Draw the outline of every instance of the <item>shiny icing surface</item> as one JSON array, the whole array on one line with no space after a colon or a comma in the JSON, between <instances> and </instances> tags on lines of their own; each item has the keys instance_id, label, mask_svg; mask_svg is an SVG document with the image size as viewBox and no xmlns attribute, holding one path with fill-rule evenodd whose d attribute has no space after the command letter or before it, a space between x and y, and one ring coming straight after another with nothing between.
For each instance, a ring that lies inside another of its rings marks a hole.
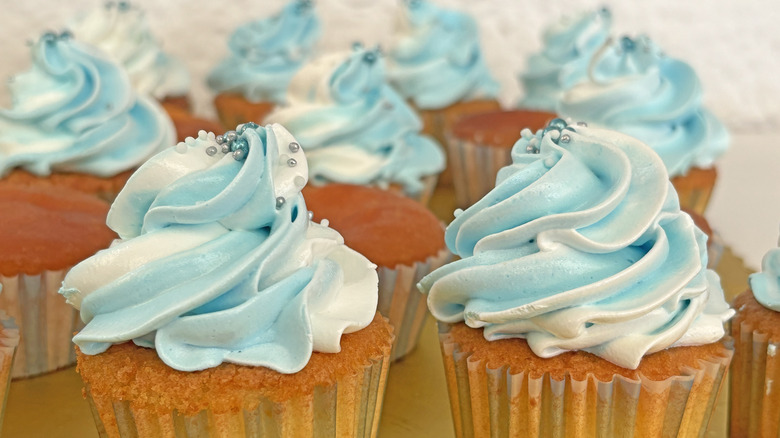
<instances>
[{"instance_id":1,"label":"shiny icing surface","mask_svg":"<svg viewBox=\"0 0 780 438\"><path fill-rule=\"evenodd\" d=\"M321 33L321 28L319 20L310 1L297 0L290 2L278 15L250 22L236 29L228 41L230 55L217 66L209 75L207 79L208 84L216 93L229 92L241 94L249 101L254 102L268 101L282 104L285 100L287 86L294 75L310 56Z\"/></svg>"},{"instance_id":2,"label":"shiny icing surface","mask_svg":"<svg viewBox=\"0 0 780 438\"><path fill-rule=\"evenodd\" d=\"M762 271L751 275L749 280L750 286L757 301L765 307L780 312L780 248L776 248L767 252L762 260ZM778 243L780 246L780 239Z\"/></svg>"},{"instance_id":3,"label":"shiny icing surface","mask_svg":"<svg viewBox=\"0 0 780 438\"><path fill-rule=\"evenodd\" d=\"M465 321L470 327L483 327L486 339L525 338L536 355L549 358L568 350L585 350L625 368L636 369L643 356L670 347L712 343L724 336L723 323L734 313L725 302L717 274L707 268L706 237L681 210L662 162L644 143L617 132L581 126L568 126L558 118L545 129L534 134L526 129L512 150L513 164L500 170L495 188L469 209L456 212L456 217L445 232L446 245L462 259L444 266L421 280L420 289L428 293L428 305L435 318L447 322Z\"/></svg>"},{"instance_id":4,"label":"shiny icing surface","mask_svg":"<svg viewBox=\"0 0 780 438\"><path fill-rule=\"evenodd\" d=\"M607 8L565 17L545 30L543 37L543 49L529 57L527 70L520 76L525 94L519 106L526 108L554 111L564 91L581 81L586 79L591 58L609 37L611 22L611 13Z\"/></svg>"},{"instance_id":5,"label":"shiny icing surface","mask_svg":"<svg viewBox=\"0 0 780 438\"><path fill-rule=\"evenodd\" d=\"M104 6L95 8L76 17L68 27L78 40L99 48L111 56L125 68L129 75L134 88L140 93L161 100L168 96L186 96L190 88L190 75L183 63L165 53L152 34L148 23L142 10L124 1L117 2L107 2Z\"/></svg>"},{"instance_id":6,"label":"shiny icing surface","mask_svg":"<svg viewBox=\"0 0 780 438\"><path fill-rule=\"evenodd\" d=\"M496 98L500 85L494 80L485 63L479 43L479 31L474 18L460 12L441 8L425 0L407 0L402 7L397 22L397 34L389 56L388 77L400 93L421 109L440 109L461 101Z\"/></svg>"},{"instance_id":7,"label":"shiny icing surface","mask_svg":"<svg viewBox=\"0 0 780 438\"><path fill-rule=\"evenodd\" d=\"M702 107L702 93L700 80L693 69L686 63L663 54L655 44L645 37L634 39L625 37L607 44L593 57L588 80L577 85L565 92L557 112L563 117L586 121L604 127L617 130L638 138L650 146L661 156L670 176L685 175L691 167L709 168L728 146L729 138L725 128L711 113Z\"/></svg>"},{"instance_id":8,"label":"shiny icing surface","mask_svg":"<svg viewBox=\"0 0 780 438\"><path fill-rule=\"evenodd\" d=\"M119 65L95 48L73 41L68 34L58 35L48 33L32 46L32 67L27 71L11 78L9 87L13 102L11 109L0 109L0 176L15 168L21 168L39 176L45 176L53 172L81 172L103 177L112 176L138 166L149 157L175 142L175 133L171 121L159 105L148 98L136 95L126 74Z\"/></svg>"},{"instance_id":9,"label":"shiny icing surface","mask_svg":"<svg viewBox=\"0 0 780 438\"><path fill-rule=\"evenodd\" d=\"M334 182L385 187L391 184L400 184L407 194L418 194L423 188L422 177L438 173L444 168L444 156L441 147L429 137L420 135L422 127L420 119L403 98L386 83L383 57L376 51L356 46L352 52L340 52L319 57L305 66L293 79L289 88L288 105L277 108L267 117L268 121L281 123L295 135L306 150L311 183L317 185Z\"/></svg>"},{"instance_id":10,"label":"shiny icing surface","mask_svg":"<svg viewBox=\"0 0 780 438\"><path fill-rule=\"evenodd\" d=\"M131 340L141 346L155 348L159 357L172 368L185 371L203 370L226 362L271 368L285 374L303 369L312 352L339 352L341 334L364 329L374 318L377 302L377 275L374 264L344 245L340 234L324 225L310 222L300 189L306 184L307 164L302 150L291 134L278 124L265 127L244 126L218 137L204 132L153 157L133 175L110 209L107 224L121 237L110 247L74 267L65 278L60 292L80 313L87 326L73 338L85 354L100 354L113 344Z\"/></svg>"}]
</instances>

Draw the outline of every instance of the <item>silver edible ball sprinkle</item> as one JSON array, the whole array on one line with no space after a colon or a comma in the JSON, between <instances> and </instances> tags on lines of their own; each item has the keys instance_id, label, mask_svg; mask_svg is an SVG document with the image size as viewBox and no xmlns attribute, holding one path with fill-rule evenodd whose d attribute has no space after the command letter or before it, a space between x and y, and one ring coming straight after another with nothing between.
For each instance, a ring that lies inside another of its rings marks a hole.
<instances>
[{"instance_id":1,"label":"silver edible ball sprinkle","mask_svg":"<svg viewBox=\"0 0 780 438\"><path fill-rule=\"evenodd\" d=\"M221 149L222 153L226 154L230 152L230 148L228 144L226 143L224 143Z\"/></svg>"},{"instance_id":2,"label":"silver edible ball sprinkle","mask_svg":"<svg viewBox=\"0 0 780 438\"><path fill-rule=\"evenodd\" d=\"M236 149L233 153L232 155L233 157L236 161L240 161L244 159L246 155L246 152L242 149Z\"/></svg>"},{"instance_id":3,"label":"silver edible ball sprinkle","mask_svg":"<svg viewBox=\"0 0 780 438\"><path fill-rule=\"evenodd\" d=\"M294 153L298 152L300 149L300 144L296 142L291 142L289 145L289 150Z\"/></svg>"},{"instance_id":4,"label":"silver edible ball sprinkle","mask_svg":"<svg viewBox=\"0 0 780 438\"><path fill-rule=\"evenodd\" d=\"M576 123L577 126L587 127L589 125L585 122L581 121Z\"/></svg>"},{"instance_id":5,"label":"silver edible ball sprinkle","mask_svg":"<svg viewBox=\"0 0 780 438\"><path fill-rule=\"evenodd\" d=\"M293 158L289 158L287 161L287 163L289 167L293 167L297 165L297 161Z\"/></svg>"},{"instance_id":6,"label":"silver edible ball sprinkle","mask_svg":"<svg viewBox=\"0 0 780 438\"><path fill-rule=\"evenodd\" d=\"M568 143L572 140L571 139L570 135L566 134L565 134L561 136L559 141L562 143Z\"/></svg>"},{"instance_id":7,"label":"silver edible ball sprinkle","mask_svg":"<svg viewBox=\"0 0 780 438\"><path fill-rule=\"evenodd\" d=\"M234 131L230 131L225 134L224 135L224 139L228 142L232 142L236 140L237 138L237 133Z\"/></svg>"},{"instance_id":8,"label":"silver edible ball sprinkle","mask_svg":"<svg viewBox=\"0 0 780 438\"><path fill-rule=\"evenodd\" d=\"M313 216L313 211L308 211L307 213L308 219L311 221L312 220L314 215Z\"/></svg>"},{"instance_id":9,"label":"silver edible ball sprinkle","mask_svg":"<svg viewBox=\"0 0 780 438\"><path fill-rule=\"evenodd\" d=\"M286 202L285 198L281 196L276 198L276 207L277 209L281 209L285 203Z\"/></svg>"},{"instance_id":10,"label":"silver edible ball sprinkle","mask_svg":"<svg viewBox=\"0 0 780 438\"><path fill-rule=\"evenodd\" d=\"M221 144L225 143L225 140L223 135L220 135L215 138L216 142L221 145Z\"/></svg>"},{"instance_id":11,"label":"silver edible ball sprinkle","mask_svg":"<svg viewBox=\"0 0 780 438\"><path fill-rule=\"evenodd\" d=\"M218 149L214 146L209 146L205 151L207 155L212 156L216 155L216 154L218 151Z\"/></svg>"}]
</instances>

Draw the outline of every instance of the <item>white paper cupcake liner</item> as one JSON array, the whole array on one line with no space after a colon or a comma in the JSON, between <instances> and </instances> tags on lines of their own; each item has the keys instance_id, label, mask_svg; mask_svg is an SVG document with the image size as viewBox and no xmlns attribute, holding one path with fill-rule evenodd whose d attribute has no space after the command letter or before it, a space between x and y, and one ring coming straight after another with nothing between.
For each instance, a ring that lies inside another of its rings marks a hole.
<instances>
[{"instance_id":1,"label":"white paper cupcake liner","mask_svg":"<svg viewBox=\"0 0 780 438\"><path fill-rule=\"evenodd\" d=\"M736 343L736 350L731 375L731 412L730 425L732 437L780 437L780 344L769 341L768 335L754 330L750 324L744 321L733 326L732 333Z\"/></svg>"},{"instance_id":2,"label":"white paper cupcake liner","mask_svg":"<svg viewBox=\"0 0 780 438\"><path fill-rule=\"evenodd\" d=\"M513 373L506 366L496 369L489 368L484 361L473 359L470 353L462 352L449 333L450 325L439 323L440 339L456 435L460 437L664 437L698 437L704 435L733 351L728 346L727 357L714 357L710 360L701 362L698 368L685 369L682 375L659 381L642 378L637 380L616 376L610 381L601 381L590 373L581 381L567 376L559 381L546 374L537 378L521 371Z\"/></svg>"},{"instance_id":3,"label":"white paper cupcake liner","mask_svg":"<svg viewBox=\"0 0 780 438\"><path fill-rule=\"evenodd\" d=\"M6 402L10 386L13 364L20 338L19 330L13 319L6 314L4 310L0 310L0 427L2 424Z\"/></svg>"},{"instance_id":4,"label":"white paper cupcake liner","mask_svg":"<svg viewBox=\"0 0 780 438\"><path fill-rule=\"evenodd\" d=\"M452 169L454 190L457 206L464 209L475 203L495 187L496 175L501 168L511 163L511 148L504 148L489 146L462 140L451 135L447 142L449 150L449 164Z\"/></svg>"},{"instance_id":5,"label":"white paper cupcake liner","mask_svg":"<svg viewBox=\"0 0 780 438\"><path fill-rule=\"evenodd\" d=\"M154 409L137 405L130 401L93 398L89 385L86 386L86 395L95 420L99 436L112 438L139 437L151 438L162 437L192 438L225 437L376 437L389 364L390 360L386 357L370 361L364 368L363 372L348 376L329 386L316 386L309 395L293 397L286 401L278 402L259 396L246 400L246 408L235 412L214 412L210 410L203 410L194 415L183 415L175 411L161 412Z\"/></svg>"},{"instance_id":6,"label":"white paper cupcake liner","mask_svg":"<svg viewBox=\"0 0 780 438\"><path fill-rule=\"evenodd\" d=\"M38 275L30 275L22 274L11 277L0 276L0 283L4 287L0 296L0 307L15 319L21 334L21 339L16 355L13 371L13 378L28 377L52 371L75 364L76 356L71 341L73 334L83 326L77 311L67 304L64 298L57 293L68 269L56 271L45 271Z\"/></svg>"},{"instance_id":7,"label":"white paper cupcake liner","mask_svg":"<svg viewBox=\"0 0 780 438\"><path fill-rule=\"evenodd\" d=\"M391 356L391 361L397 360L409 353L416 347L426 319L429 314L427 304L426 296L417 289L416 285L424 276L446 263L452 256L446 247L433 256L428 257L424 262L417 262L412 265L398 265L393 269L382 267L377 268L379 279L379 297L377 309L381 315L389 319L390 324L394 327L395 339Z\"/></svg>"}]
</instances>

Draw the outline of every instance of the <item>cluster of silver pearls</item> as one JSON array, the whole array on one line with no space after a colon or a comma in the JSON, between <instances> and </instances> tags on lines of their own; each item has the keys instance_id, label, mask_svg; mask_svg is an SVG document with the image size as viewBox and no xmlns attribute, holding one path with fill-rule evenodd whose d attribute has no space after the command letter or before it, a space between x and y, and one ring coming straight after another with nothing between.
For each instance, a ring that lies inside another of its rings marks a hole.
<instances>
[{"instance_id":1,"label":"cluster of silver pearls","mask_svg":"<svg viewBox=\"0 0 780 438\"><path fill-rule=\"evenodd\" d=\"M228 131L224 134L216 137L217 144L221 146L221 152L225 154L230 153L236 161L244 161L249 152L249 146L248 141L241 135L248 129L255 129L260 126L252 122L248 122L240 125L236 131ZM214 145L206 149L206 153L210 156L216 155L218 151Z\"/></svg>"}]
</instances>

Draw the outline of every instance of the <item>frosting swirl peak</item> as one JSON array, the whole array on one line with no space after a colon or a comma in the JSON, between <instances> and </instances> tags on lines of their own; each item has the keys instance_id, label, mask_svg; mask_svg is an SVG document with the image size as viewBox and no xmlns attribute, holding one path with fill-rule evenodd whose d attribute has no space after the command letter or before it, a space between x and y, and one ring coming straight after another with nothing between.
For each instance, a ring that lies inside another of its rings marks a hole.
<instances>
[{"instance_id":1,"label":"frosting swirl peak","mask_svg":"<svg viewBox=\"0 0 780 438\"><path fill-rule=\"evenodd\" d=\"M638 140L619 133L580 126L568 126L559 118L535 135L526 129L512 151L513 164L500 170L495 188L466 211L459 212L444 234L448 247L462 258L431 273L420 282L421 289L429 293L428 304L435 318L445 322L465 321L470 327L483 327L486 339L524 338L539 357L550 357L568 350L585 350L625 368L635 369L643 356L669 347L715 342L723 336L723 322L733 314L724 300L717 275L707 269L706 236L694 226L689 216L680 212L676 196L659 157Z\"/></svg>"}]
</instances>

